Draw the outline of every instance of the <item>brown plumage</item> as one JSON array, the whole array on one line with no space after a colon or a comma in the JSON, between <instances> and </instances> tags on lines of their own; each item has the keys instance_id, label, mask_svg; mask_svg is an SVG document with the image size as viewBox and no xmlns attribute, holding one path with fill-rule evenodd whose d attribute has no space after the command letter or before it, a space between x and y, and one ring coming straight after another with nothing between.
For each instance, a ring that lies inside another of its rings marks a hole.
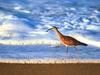
<instances>
[{"instance_id":1,"label":"brown plumage","mask_svg":"<svg viewBox=\"0 0 100 75\"><path fill-rule=\"evenodd\" d=\"M58 27L53 26L53 28L47 30L54 30L56 33L58 37L62 44L66 46L67 44L67 46L71 46L76 47L74 46L80 45L87 46L87 44L81 42L70 36L66 36L64 35L60 32L59 31L57 28Z\"/></svg>"},{"instance_id":2,"label":"brown plumage","mask_svg":"<svg viewBox=\"0 0 100 75\"><path fill-rule=\"evenodd\" d=\"M66 36L63 35L61 36L60 37L61 42L65 45L71 46L75 46L80 45L87 46L87 44L81 42L73 38L74 37Z\"/></svg>"}]
</instances>

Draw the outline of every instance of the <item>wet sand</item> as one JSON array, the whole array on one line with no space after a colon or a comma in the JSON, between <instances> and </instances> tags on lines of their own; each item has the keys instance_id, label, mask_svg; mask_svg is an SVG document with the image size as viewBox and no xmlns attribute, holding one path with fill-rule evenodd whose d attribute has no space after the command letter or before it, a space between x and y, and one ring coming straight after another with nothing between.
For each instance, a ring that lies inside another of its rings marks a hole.
<instances>
[{"instance_id":1,"label":"wet sand","mask_svg":"<svg viewBox=\"0 0 100 75\"><path fill-rule=\"evenodd\" d=\"M0 75L100 75L100 64L91 64L89 63L90 64L85 63L83 64L79 63L71 64L18 64L4 63L0 63Z\"/></svg>"}]
</instances>

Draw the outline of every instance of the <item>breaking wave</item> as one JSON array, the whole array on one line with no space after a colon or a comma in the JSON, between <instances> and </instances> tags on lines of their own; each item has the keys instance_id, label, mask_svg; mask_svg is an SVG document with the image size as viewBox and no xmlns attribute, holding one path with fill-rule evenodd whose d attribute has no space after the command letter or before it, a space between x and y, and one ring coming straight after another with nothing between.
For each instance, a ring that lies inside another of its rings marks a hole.
<instances>
[{"instance_id":1,"label":"breaking wave","mask_svg":"<svg viewBox=\"0 0 100 75\"><path fill-rule=\"evenodd\" d=\"M1 45L2 44L11 45L39 45L40 44L41 45L43 44L46 45L44 44L49 45L60 45L61 43L57 40L41 39L35 39L31 40L0 40ZM80 41L89 45L96 46L96 47L100 47L100 42L98 41L94 41L96 40L89 39L80 35L76 35L78 34L71 36L73 37Z\"/></svg>"},{"instance_id":2,"label":"breaking wave","mask_svg":"<svg viewBox=\"0 0 100 75\"><path fill-rule=\"evenodd\" d=\"M54 63L59 64L72 63L100 63L100 60L96 59L26 59L22 60L12 59L1 59L0 62L3 63L14 63L27 64L56 64Z\"/></svg>"},{"instance_id":3,"label":"breaking wave","mask_svg":"<svg viewBox=\"0 0 100 75\"><path fill-rule=\"evenodd\" d=\"M55 40L51 40L41 39L35 39L31 40L0 40L1 45L2 44L11 45L37 45L35 44L39 45L40 43L40 45L43 44L50 44L54 45L59 44L59 42Z\"/></svg>"}]
</instances>

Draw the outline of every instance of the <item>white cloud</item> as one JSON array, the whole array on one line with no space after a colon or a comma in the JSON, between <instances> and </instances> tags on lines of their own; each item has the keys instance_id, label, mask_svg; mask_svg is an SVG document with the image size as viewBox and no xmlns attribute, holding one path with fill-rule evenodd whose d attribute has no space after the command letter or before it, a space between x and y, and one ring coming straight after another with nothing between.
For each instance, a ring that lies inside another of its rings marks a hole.
<instances>
[{"instance_id":1,"label":"white cloud","mask_svg":"<svg viewBox=\"0 0 100 75\"><path fill-rule=\"evenodd\" d=\"M21 10L22 12L27 13L32 13L28 10Z\"/></svg>"},{"instance_id":2,"label":"white cloud","mask_svg":"<svg viewBox=\"0 0 100 75\"><path fill-rule=\"evenodd\" d=\"M20 6L15 6L14 9L20 12L28 13L32 12L28 10L27 9Z\"/></svg>"},{"instance_id":3,"label":"white cloud","mask_svg":"<svg viewBox=\"0 0 100 75\"><path fill-rule=\"evenodd\" d=\"M89 20L85 18L81 19L84 21L82 22L89 22Z\"/></svg>"},{"instance_id":4,"label":"white cloud","mask_svg":"<svg viewBox=\"0 0 100 75\"><path fill-rule=\"evenodd\" d=\"M43 31L39 31L41 30L37 31L33 31L29 33L32 35L33 34L37 34L38 36L38 34L42 35L49 34L47 32Z\"/></svg>"},{"instance_id":5,"label":"white cloud","mask_svg":"<svg viewBox=\"0 0 100 75\"><path fill-rule=\"evenodd\" d=\"M98 10L94 10L95 13L100 13Z\"/></svg>"},{"instance_id":6,"label":"white cloud","mask_svg":"<svg viewBox=\"0 0 100 75\"><path fill-rule=\"evenodd\" d=\"M0 19L3 20L7 20L10 19L8 20L16 19L16 17L12 15L8 15L2 12L0 12Z\"/></svg>"},{"instance_id":7,"label":"white cloud","mask_svg":"<svg viewBox=\"0 0 100 75\"><path fill-rule=\"evenodd\" d=\"M22 35L23 34L19 32L27 32L28 33L33 30L33 29L28 26L22 22L17 18L16 19L16 20L11 19L13 20L10 19L10 21L8 17L6 19L2 24L1 26L0 24L0 37L18 37ZM4 17L6 16L5 14Z\"/></svg>"},{"instance_id":8,"label":"white cloud","mask_svg":"<svg viewBox=\"0 0 100 75\"><path fill-rule=\"evenodd\" d=\"M76 9L72 7L69 9L75 11Z\"/></svg>"},{"instance_id":9,"label":"white cloud","mask_svg":"<svg viewBox=\"0 0 100 75\"><path fill-rule=\"evenodd\" d=\"M38 25L37 29L38 27L38 30L34 30L30 27L24 23L23 24L22 20L27 20L23 18L24 19L20 19L12 15L7 14L0 12L1 13L0 18L1 20L5 20L1 23L0 28L0 37L3 37L1 38L6 37L12 37L9 39L15 38L16 38L16 37L20 39L20 36L24 35L28 37L34 37L35 36L36 37L38 35L43 35L48 34L44 31L41 31L42 28L44 28L40 25ZM17 8L15 9L19 9L21 8ZM24 34L24 32L26 33L28 34Z\"/></svg>"},{"instance_id":10,"label":"white cloud","mask_svg":"<svg viewBox=\"0 0 100 75\"><path fill-rule=\"evenodd\" d=\"M13 30L17 30L22 31L27 29L28 30L33 30L30 28L22 22L17 20L12 21L14 20L10 21L12 20L9 20L5 21L0 27L1 32L2 31Z\"/></svg>"},{"instance_id":11,"label":"white cloud","mask_svg":"<svg viewBox=\"0 0 100 75\"><path fill-rule=\"evenodd\" d=\"M92 25L88 25L86 28L87 30L91 30L100 31L100 26Z\"/></svg>"},{"instance_id":12,"label":"white cloud","mask_svg":"<svg viewBox=\"0 0 100 75\"><path fill-rule=\"evenodd\" d=\"M16 10L20 10L22 8L18 6L17 6L13 8Z\"/></svg>"}]
</instances>

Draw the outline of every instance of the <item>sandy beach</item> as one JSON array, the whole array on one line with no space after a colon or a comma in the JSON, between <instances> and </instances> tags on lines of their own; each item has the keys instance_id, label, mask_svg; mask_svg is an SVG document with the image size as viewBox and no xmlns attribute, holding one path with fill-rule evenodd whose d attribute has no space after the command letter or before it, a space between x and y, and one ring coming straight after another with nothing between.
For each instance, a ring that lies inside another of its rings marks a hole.
<instances>
[{"instance_id":1,"label":"sandy beach","mask_svg":"<svg viewBox=\"0 0 100 75\"><path fill-rule=\"evenodd\" d=\"M77 63L79 64L48 64L50 65L46 64L16 64L4 63L0 63L0 75L100 75L100 64L93 64L89 63L81 64Z\"/></svg>"}]
</instances>

